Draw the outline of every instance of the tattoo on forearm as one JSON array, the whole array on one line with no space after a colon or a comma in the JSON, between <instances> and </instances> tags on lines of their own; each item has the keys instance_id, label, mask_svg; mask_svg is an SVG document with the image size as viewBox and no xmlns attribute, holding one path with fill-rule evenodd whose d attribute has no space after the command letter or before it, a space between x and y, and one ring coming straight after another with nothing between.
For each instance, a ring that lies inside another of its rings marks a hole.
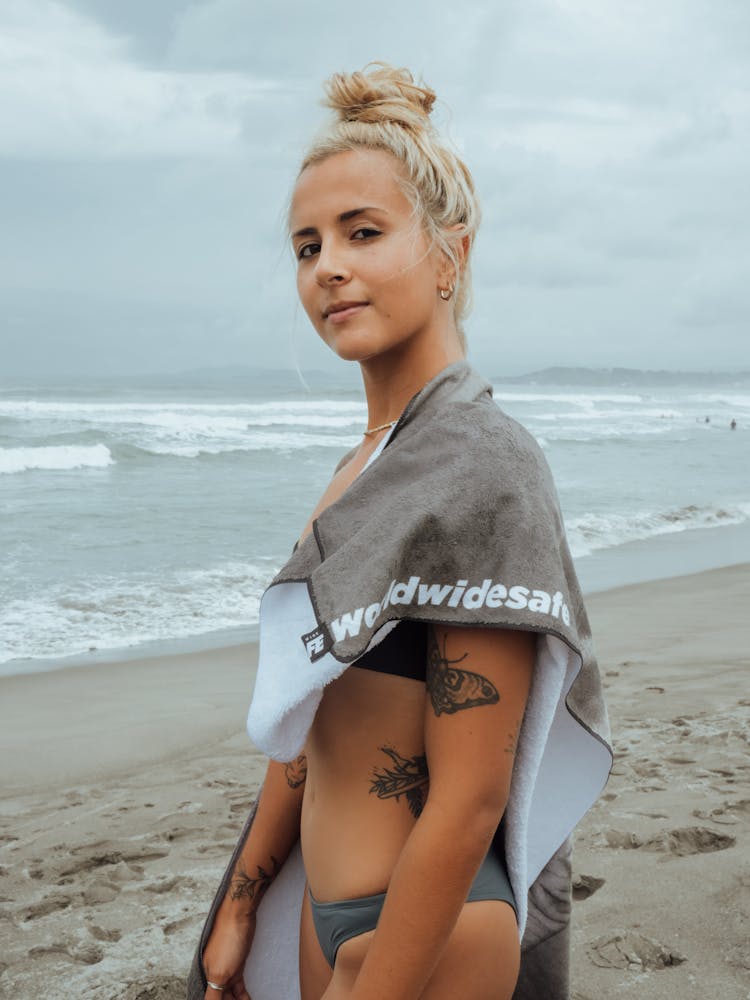
<instances>
[{"instance_id":1,"label":"tattoo on forearm","mask_svg":"<svg viewBox=\"0 0 750 1000\"><path fill-rule=\"evenodd\" d=\"M290 788L295 789L299 788L305 782L307 774L307 759L305 754L301 754L295 760L288 762L285 766L285 774L287 782Z\"/></svg>"},{"instance_id":2,"label":"tattoo on forearm","mask_svg":"<svg viewBox=\"0 0 750 1000\"><path fill-rule=\"evenodd\" d=\"M373 770L374 777L371 783L370 793L374 793L381 799L394 798L398 801L402 795L406 796L409 809L417 819L423 810L429 788L429 776L425 754L409 758L404 757L391 747L383 746L378 748L390 757L393 765Z\"/></svg>"},{"instance_id":3,"label":"tattoo on forearm","mask_svg":"<svg viewBox=\"0 0 750 1000\"><path fill-rule=\"evenodd\" d=\"M440 649L435 628L431 626L428 631L428 642L426 686L436 715L453 714L461 710L499 702L500 696L498 691L489 679L477 673L457 668L456 664L461 662L468 656L467 652L457 659L449 660L446 653L447 640L444 639L442 652Z\"/></svg>"},{"instance_id":4,"label":"tattoo on forearm","mask_svg":"<svg viewBox=\"0 0 750 1000\"><path fill-rule=\"evenodd\" d=\"M257 865L257 876L253 877L249 875L241 860L233 875L230 886L231 900L246 899L259 902L262 897L279 871L281 866L275 857L271 856L272 871L267 871L261 865Z\"/></svg>"}]
</instances>

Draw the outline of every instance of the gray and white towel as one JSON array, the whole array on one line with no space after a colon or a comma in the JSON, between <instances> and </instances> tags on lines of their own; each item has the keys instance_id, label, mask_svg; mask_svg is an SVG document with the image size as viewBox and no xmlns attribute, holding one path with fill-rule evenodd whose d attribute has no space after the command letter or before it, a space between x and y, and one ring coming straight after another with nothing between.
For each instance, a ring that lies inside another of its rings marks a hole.
<instances>
[{"instance_id":1,"label":"gray and white towel","mask_svg":"<svg viewBox=\"0 0 750 1000\"><path fill-rule=\"evenodd\" d=\"M261 604L259 668L247 726L253 742L272 758L288 761L301 752L324 688L402 619L457 625L524 629L538 635L535 670L519 738L504 822L506 864L518 906L522 953L520 978L513 1000L569 1000L570 833L604 788L612 764L609 725L586 612L566 539L556 491L543 453L529 433L495 404L491 386L463 360L448 366L412 398L381 449L340 498L325 509L264 594ZM304 871L297 847L260 906L256 940L245 970L252 1000L295 1000L299 996L296 951ZM211 908L191 974L188 997L197 1000L206 986L199 955L226 887L226 876ZM238 845L239 851L252 823L249 818Z\"/></svg>"}]
</instances>

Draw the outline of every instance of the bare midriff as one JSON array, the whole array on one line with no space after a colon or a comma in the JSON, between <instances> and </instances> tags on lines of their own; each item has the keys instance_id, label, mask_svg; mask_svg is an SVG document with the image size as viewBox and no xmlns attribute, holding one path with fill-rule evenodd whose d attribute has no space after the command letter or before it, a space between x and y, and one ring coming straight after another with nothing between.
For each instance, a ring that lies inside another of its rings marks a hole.
<instances>
[{"instance_id":1,"label":"bare midriff","mask_svg":"<svg viewBox=\"0 0 750 1000\"><path fill-rule=\"evenodd\" d=\"M397 860L418 815L420 796L426 796L427 786L424 753L425 684L417 680L350 667L326 688L306 744L308 771L301 816L301 844L309 885L313 896L320 901L355 898L385 891Z\"/></svg>"},{"instance_id":2,"label":"bare midriff","mask_svg":"<svg viewBox=\"0 0 750 1000\"><path fill-rule=\"evenodd\" d=\"M385 892L397 860L416 819L419 797L427 792L424 740L425 683L409 678L349 666L340 677L326 686L306 743L307 771L301 818L301 844L310 891L318 901L348 899ZM341 496L363 468L378 442L368 439L356 456L334 476L303 531L300 542L311 532L314 519ZM421 769L426 776L420 788L416 775ZM391 782L385 772L399 773L400 777Z\"/></svg>"}]
</instances>

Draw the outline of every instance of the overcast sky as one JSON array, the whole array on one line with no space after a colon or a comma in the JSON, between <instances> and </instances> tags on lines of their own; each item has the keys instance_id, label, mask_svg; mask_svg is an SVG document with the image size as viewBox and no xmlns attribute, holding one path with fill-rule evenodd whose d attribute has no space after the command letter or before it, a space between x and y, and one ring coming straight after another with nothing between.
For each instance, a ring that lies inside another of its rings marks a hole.
<instances>
[{"instance_id":1,"label":"overcast sky","mask_svg":"<svg viewBox=\"0 0 750 1000\"><path fill-rule=\"evenodd\" d=\"M745 0L455 0L304 3L293 0L0 0L0 374L178 371L200 365L341 366L318 341L295 297L294 264L282 228L285 209L301 152L322 118L321 83L331 72L359 68L376 57L407 66L436 89L441 103L438 114L475 175L485 215L474 258L475 308L467 326L472 361L487 375L512 374L553 364L714 369L750 368L750 4Z\"/></svg>"}]
</instances>

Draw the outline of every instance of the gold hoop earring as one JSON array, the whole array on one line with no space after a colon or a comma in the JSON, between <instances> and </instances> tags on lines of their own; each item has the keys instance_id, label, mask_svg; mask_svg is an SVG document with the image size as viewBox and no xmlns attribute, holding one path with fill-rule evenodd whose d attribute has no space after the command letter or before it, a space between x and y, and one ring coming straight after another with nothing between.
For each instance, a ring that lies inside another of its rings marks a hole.
<instances>
[{"instance_id":1,"label":"gold hoop earring","mask_svg":"<svg viewBox=\"0 0 750 1000\"><path fill-rule=\"evenodd\" d=\"M451 285L448 289L439 289L440 298L446 301L450 299L454 291L454 286Z\"/></svg>"}]
</instances>

